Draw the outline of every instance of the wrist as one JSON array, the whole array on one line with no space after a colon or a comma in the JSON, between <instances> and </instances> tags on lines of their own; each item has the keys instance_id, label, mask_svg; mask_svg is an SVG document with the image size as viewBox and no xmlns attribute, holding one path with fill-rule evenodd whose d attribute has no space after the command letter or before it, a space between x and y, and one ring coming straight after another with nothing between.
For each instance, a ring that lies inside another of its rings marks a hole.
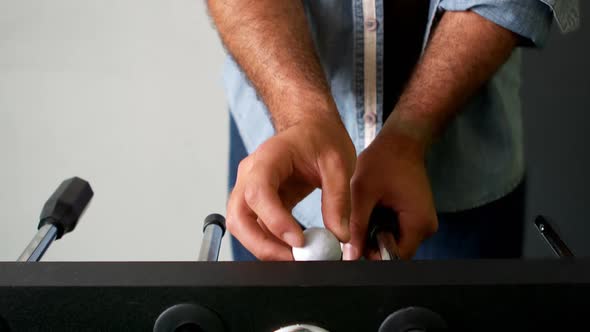
<instances>
[{"instance_id":1,"label":"wrist","mask_svg":"<svg viewBox=\"0 0 590 332\"><path fill-rule=\"evenodd\" d=\"M276 132L281 132L302 123L330 123L344 126L335 103L331 96L326 96L322 94L302 93L292 93L280 99L280 103L275 103L275 106L270 106L269 109Z\"/></svg>"},{"instance_id":2,"label":"wrist","mask_svg":"<svg viewBox=\"0 0 590 332\"><path fill-rule=\"evenodd\" d=\"M396 109L387 120L376 139L382 140L398 155L405 155L423 159L435 136L435 127L432 122L427 119L421 118L407 112Z\"/></svg>"}]
</instances>

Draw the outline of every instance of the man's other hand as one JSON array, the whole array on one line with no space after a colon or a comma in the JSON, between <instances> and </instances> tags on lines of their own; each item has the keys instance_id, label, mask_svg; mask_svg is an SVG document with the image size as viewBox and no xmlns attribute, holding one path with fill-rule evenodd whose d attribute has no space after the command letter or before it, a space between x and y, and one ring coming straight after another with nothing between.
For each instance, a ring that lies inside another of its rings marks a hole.
<instances>
[{"instance_id":1,"label":"man's other hand","mask_svg":"<svg viewBox=\"0 0 590 332\"><path fill-rule=\"evenodd\" d=\"M348 260L355 260L363 256L369 259L380 259L378 252L369 252L366 247L366 240L369 218L374 207L378 205L393 209L397 213L399 224L399 239L398 246L400 258L409 259L413 257L421 242L436 232L438 223L431 190L424 163L424 145L408 136L394 134L380 135L359 155L355 172L352 181L351 241L344 246L343 259Z\"/></svg>"}]
</instances>

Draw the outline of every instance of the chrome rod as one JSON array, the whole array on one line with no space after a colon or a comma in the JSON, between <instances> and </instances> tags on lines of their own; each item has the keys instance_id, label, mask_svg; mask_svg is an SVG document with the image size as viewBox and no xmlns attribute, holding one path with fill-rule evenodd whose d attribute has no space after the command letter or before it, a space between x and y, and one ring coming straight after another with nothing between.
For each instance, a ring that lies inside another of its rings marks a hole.
<instances>
[{"instance_id":1,"label":"chrome rod","mask_svg":"<svg viewBox=\"0 0 590 332\"><path fill-rule=\"evenodd\" d=\"M46 224L40 228L29 244L22 253L19 257L17 261L22 262L36 262L40 260L53 241L56 239L58 230L54 225L50 224Z\"/></svg>"},{"instance_id":2,"label":"chrome rod","mask_svg":"<svg viewBox=\"0 0 590 332\"><path fill-rule=\"evenodd\" d=\"M381 231L377 233L376 237L379 250L381 256L381 260L399 260L399 255L398 248L393 234L389 232L385 231Z\"/></svg>"},{"instance_id":3,"label":"chrome rod","mask_svg":"<svg viewBox=\"0 0 590 332\"><path fill-rule=\"evenodd\" d=\"M215 224L210 224L205 227L203 234L203 238L198 258L198 261L217 261L218 259L221 243L223 235L223 229L219 225Z\"/></svg>"}]
</instances>

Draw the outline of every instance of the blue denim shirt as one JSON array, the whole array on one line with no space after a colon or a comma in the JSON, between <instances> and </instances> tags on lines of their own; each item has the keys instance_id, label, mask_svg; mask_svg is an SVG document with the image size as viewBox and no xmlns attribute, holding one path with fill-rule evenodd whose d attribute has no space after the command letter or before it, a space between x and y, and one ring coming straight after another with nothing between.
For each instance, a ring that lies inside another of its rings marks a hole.
<instances>
[{"instance_id":1,"label":"blue denim shirt","mask_svg":"<svg viewBox=\"0 0 590 332\"><path fill-rule=\"evenodd\" d=\"M428 151L426 163L437 211L450 212L473 208L495 200L510 192L522 179L525 169L520 95L521 77L521 50L519 46L507 61L476 95L472 97L446 129L442 136ZM359 153L369 144L381 128L383 91L383 26L378 23L383 20L383 0L305 0L306 12L318 54L344 124ZM578 0L431 0L428 23L422 49L428 46L427 39L436 25L437 12L470 10L524 37L523 47L543 47L554 21L564 33L576 29L579 21ZM238 65L228 55L224 70L224 85L229 107L249 154L275 133L267 109ZM313 192L294 208L293 214L305 227L322 226L320 189Z\"/></svg>"}]
</instances>

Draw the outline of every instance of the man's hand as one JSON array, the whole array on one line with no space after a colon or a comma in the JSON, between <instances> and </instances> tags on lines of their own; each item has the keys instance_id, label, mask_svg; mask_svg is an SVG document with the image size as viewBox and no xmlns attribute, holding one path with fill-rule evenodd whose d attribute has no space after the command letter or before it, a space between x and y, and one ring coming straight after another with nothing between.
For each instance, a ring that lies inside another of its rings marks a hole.
<instances>
[{"instance_id":1,"label":"man's hand","mask_svg":"<svg viewBox=\"0 0 590 332\"><path fill-rule=\"evenodd\" d=\"M252 154L240 163L236 185L230 196L227 209L227 228L251 253L261 260L293 260L291 247L301 247L304 242L301 228L294 219L291 213L292 208L316 188L322 188L322 212L325 226L332 231L341 242L348 242L350 238L349 226L350 208L350 180L355 167L356 153L348 134L339 119L329 120L317 118L299 122L266 141Z\"/></svg>"},{"instance_id":2,"label":"man's hand","mask_svg":"<svg viewBox=\"0 0 590 332\"><path fill-rule=\"evenodd\" d=\"M424 164L424 155L431 144L468 98L487 81L510 56L519 39L517 35L472 12L445 12L434 33L431 41L393 112L374 141L359 157L352 183L353 205L351 224L352 239L344 248L344 259L358 259L365 251L365 239L370 213L374 206L380 204L397 211L400 229L399 250L402 258L412 258L421 242L436 231L438 226L432 195ZM369 259L376 256L369 254Z\"/></svg>"},{"instance_id":3,"label":"man's hand","mask_svg":"<svg viewBox=\"0 0 590 332\"><path fill-rule=\"evenodd\" d=\"M426 172L424 163L425 145L409 136L399 135L380 135L360 154L352 181L352 192L351 241L345 245L343 259L348 260L354 260L363 255L370 259L380 259L378 252L368 252L365 243L369 218L374 207L380 205L394 210L398 214L399 232L398 248L401 259L407 259L412 258L421 242L436 232L438 223L429 182Z\"/></svg>"},{"instance_id":4,"label":"man's hand","mask_svg":"<svg viewBox=\"0 0 590 332\"><path fill-rule=\"evenodd\" d=\"M350 212L350 179L354 170L356 154L353 144L341 120L314 46L302 1L250 0L207 0L208 7L224 45L247 76L266 106L271 116L276 135L269 139L240 164L236 185L230 196L227 209L227 228L245 247L261 260L293 260L290 246L303 246L303 233L290 212L293 207L316 188L322 188L322 213L325 225L343 242L349 241L348 223Z\"/></svg>"}]
</instances>

